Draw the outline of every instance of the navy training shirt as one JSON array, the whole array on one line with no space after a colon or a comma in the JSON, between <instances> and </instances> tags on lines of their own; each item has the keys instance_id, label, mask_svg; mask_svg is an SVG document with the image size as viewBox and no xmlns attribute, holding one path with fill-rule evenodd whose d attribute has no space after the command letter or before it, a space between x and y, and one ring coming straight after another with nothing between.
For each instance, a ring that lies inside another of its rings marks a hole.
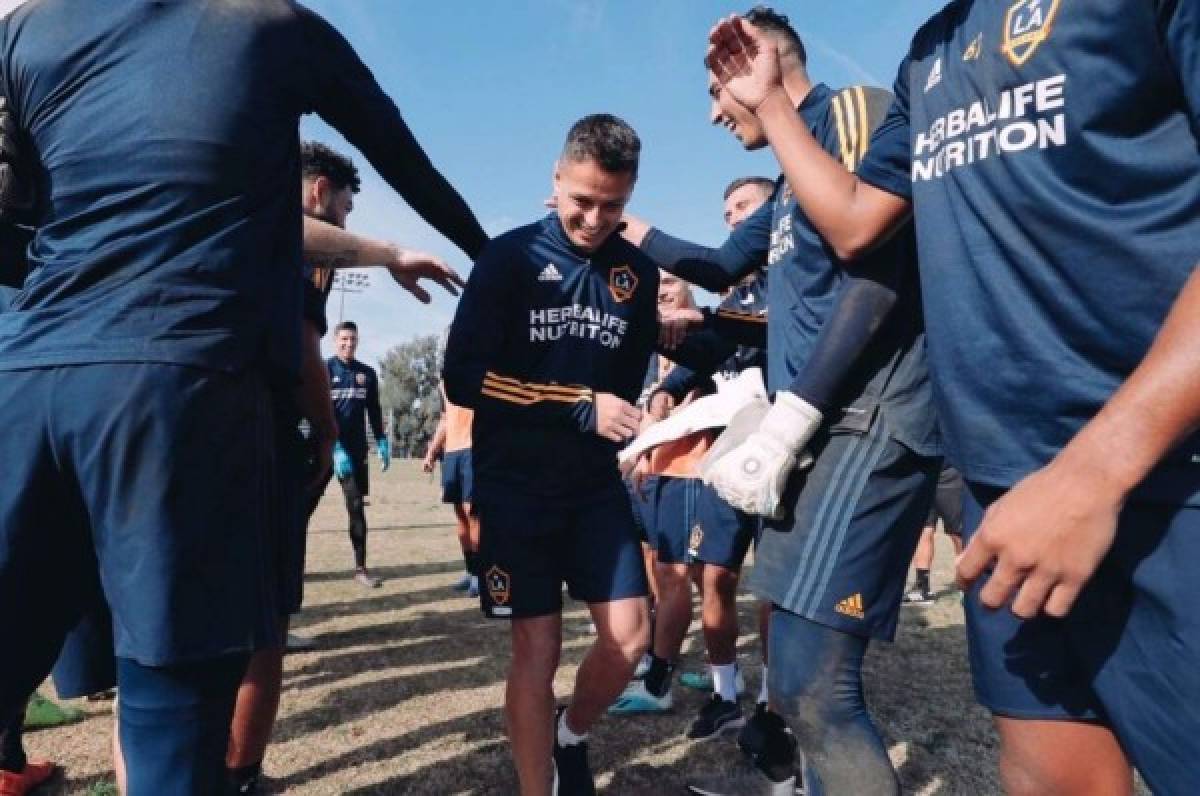
<instances>
[{"instance_id":1,"label":"navy training shirt","mask_svg":"<svg viewBox=\"0 0 1200 796\"><path fill-rule=\"evenodd\" d=\"M615 233L590 255L572 246L556 213L539 221L516 229L492 241L474 267L458 307L447 345L444 380L450 402L474 409L473 458L476 499L539 498L567 504L593 498L606 487L621 487L616 457L619 446L595 434L594 394L613 393L632 405L638 398L657 337L658 270L643 253Z\"/></svg>"},{"instance_id":2,"label":"navy training shirt","mask_svg":"<svg viewBox=\"0 0 1200 796\"><path fill-rule=\"evenodd\" d=\"M979 2L953 2L920 29L899 71L893 106L857 173L863 180L914 202L932 372L951 459L969 480L1007 487L1047 463L1102 406L1144 357L1162 321L1200 257L1200 36L1200 3L1193 1L1127 0ZM1200 485L1200 469L1188 464L1198 448L1192 439L1144 487L1168 500L1188 499Z\"/></svg>"},{"instance_id":3,"label":"navy training shirt","mask_svg":"<svg viewBox=\"0 0 1200 796\"><path fill-rule=\"evenodd\" d=\"M145 0L41 0L21 6L0 23L0 92L9 98L17 125L28 138L47 205L29 252L31 272L11 311L0 317L0 369L118 361L154 361L229 370L260 363L294 374L298 368L301 302L301 222L297 123L302 113L315 112L346 136L423 216L439 208L426 179L433 170L395 107L340 34L314 14L289 0L195 0L168 2ZM457 242L473 253L487 239L472 218Z\"/></svg>"},{"instance_id":4,"label":"navy training shirt","mask_svg":"<svg viewBox=\"0 0 1200 796\"><path fill-rule=\"evenodd\" d=\"M331 384L331 395L335 417L338 425L338 441L354 461L364 461L368 454L366 423L369 419L372 432L376 439L383 439L384 432L377 374L373 368L356 360L345 363L336 356L329 358L326 362Z\"/></svg>"},{"instance_id":5,"label":"navy training shirt","mask_svg":"<svg viewBox=\"0 0 1200 796\"><path fill-rule=\"evenodd\" d=\"M791 388L815 349L822 328L834 312L850 275L804 214L782 175L770 200L733 230L720 251L725 280L737 280L766 261L769 275L767 341L767 388L771 393ZM887 418L891 436L921 456L942 454L926 365L915 247L911 227L907 227L853 266L891 286L898 296L894 307L838 391L841 405L827 420L834 428L865 432L881 411ZM818 142L853 172L870 142L870 131L885 118L891 95L879 89L857 86L835 92L823 84L814 85L797 110ZM652 228L641 245L656 261L690 281L698 281L683 262L676 269L664 255L676 247L661 245L669 237Z\"/></svg>"}]
</instances>

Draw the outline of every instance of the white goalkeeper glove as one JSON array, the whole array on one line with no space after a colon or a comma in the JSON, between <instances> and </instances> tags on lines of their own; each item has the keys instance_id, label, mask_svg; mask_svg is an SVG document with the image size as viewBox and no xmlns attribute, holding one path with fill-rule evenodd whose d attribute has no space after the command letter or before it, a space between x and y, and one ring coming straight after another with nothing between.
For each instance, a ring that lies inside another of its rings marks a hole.
<instances>
[{"instance_id":1,"label":"white goalkeeper glove","mask_svg":"<svg viewBox=\"0 0 1200 796\"><path fill-rule=\"evenodd\" d=\"M779 391L773 404L757 401L738 412L701 463L701 475L704 482L713 486L721 497L732 506L746 513L773 519L782 519L781 501L783 489L793 468L811 466L812 458L803 450L822 423L822 412L791 392Z\"/></svg>"}]
</instances>

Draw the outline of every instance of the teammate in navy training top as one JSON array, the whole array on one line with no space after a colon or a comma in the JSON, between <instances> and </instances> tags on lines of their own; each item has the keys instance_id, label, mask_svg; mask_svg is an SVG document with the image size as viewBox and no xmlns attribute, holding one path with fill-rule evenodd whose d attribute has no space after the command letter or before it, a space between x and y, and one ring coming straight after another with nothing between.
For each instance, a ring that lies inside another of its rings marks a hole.
<instances>
[{"instance_id":1,"label":"teammate in navy training top","mask_svg":"<svg viewBox=\"0 0 1200 796\"><path fill-rule=\"evenodd\" d=\"M474 498L481 529L482 604L488 616L512 618L513 661L505 694L509 731L523 794L544 794L553 772L559 793L595 793L584 740L590 727L626 684L648 641L647 585L632 510L617 467L617 447L637 433L641 412L634 407L657 335L656 310L658 271L646 257L616 233L636 179L641 141L627 123L602 113L583 118L571 128L554 173L554 213L493 240L476 263L458 309L447 346L443 383L452 403L473 409ZM561 588L564 580L572 597L589 604L598 639L581 665L572 702L554 722L552 684L561 642Z\"/></svg>"},{"instance_id":2,"label":"teammate in navy training top","mask_svg":"<svg viewBox=\"0 0 1200 796\"><path fill-rule=\"evenodd\" d=\"M995 714L1004 745L1000 771L1013 792L1131 792L1130 760L1157 793L1200 793L1200 713L1179 706L1200 704L1200 621L1194 612L1194 574L1200 558L1200 474L1194 432L1199 416L1200 281L1194 274L1200 251L1200 4L1193 0L1098 0L1084 4L1047 0L955 1L922 26L899 70L893 106L854 179L839 172L803 128L789 121L777 93L775 52L768 42L728 20L713 30L709 57L725 86L762 121L809 216L834 248L850 258L886 237L910 211L915 214L932 363L948 450L968 483L965 530L971 541L958 566L960 579L981 581L967 595L968 630L977 695Z\"/></svg>"},{"instance_id":3,"label":"teammate in navy training top","mask_svg":"<svg viewBox=\"0 0 1200 796\"><path fill-rule=\"evenodd\" d=\"M10 468L0 492L0 604L37 606L9 627L22 646L0 662L0 714L6 714L42 680L86 593L101 581L113 613L122 692L120 724L131 794L212 793L223 778L231 701L251 646L277 637L277 611L267 567L271 418L264 377L294 379L299 356L301 267L297 124L301 114L316 110L362 151L421 214L473 255L487 239L463 201L429 164L392 104L344 40L320 18L287 0L183 2L44 0L19 7L0 23L0 87L33 160L40 209L29 254L30 273L9 311L0 314L0 425L23 430L0 438L0 455Z\"/></svg>"},{"instance_id":4,"label":"teammate in navy training top","mask_svg":"<svg viewBox=\"0 0 1200 796\"><path fill-rule=\"evenodd\" d=\"M706 477L732 505L767 518L748 585L771 603L769 690L807 756L806 787L820 792L873 794L898 793L898 779L858 689L844 686L861 678L862 658L871 639L890 640L894 635L906 572L935 486L940 449L924 357L924 339L911 230L900 230L854 274L848 273L797 206L789 181L779 178L771 201L733 231L726 243L716 250L685 243L637 222L626 229L661 267L712 289L731 284L766 258L768 274L768 387L775 399L766 414L733 420L706 460ZM783 52L784 86L779 95L793 118L849 171L856 167L889 103L887 92L856 86L836 92L809 79L803 44L784 16L759 6L746 15L746 22ZM711 73L712 122L725 124L748 150L768 144L755 118L728 97ZM790 755L760 760L754 792L785 791L792 773ZM812 469L801 473L795 465L806 449L812 450ZM705 789L712 783L694 783L699 792L727 792Z\"/></svg>"},{"instance_id":5,"label":"teammate in navy training top","mask_svg":"<svg viewBox=\"0 0 1200 796\"><path fill-rule=\"evenodd\" d=\"M334 470L343 491L350 523L349 532L355 558L355 580L373 589L381 584L380 580L370 575L366 566L367 527L363 500L369 493L367 422L369 421L383 469L387 470L390 464L390 444L385 431L379 397L378 377L374 369L355 359L358 342L358 327L353 321L343 321L335 327L335 355L326 361L331 387L331 396L338 429L338 440L334 455Z\"/></svg>"}]
</instances>

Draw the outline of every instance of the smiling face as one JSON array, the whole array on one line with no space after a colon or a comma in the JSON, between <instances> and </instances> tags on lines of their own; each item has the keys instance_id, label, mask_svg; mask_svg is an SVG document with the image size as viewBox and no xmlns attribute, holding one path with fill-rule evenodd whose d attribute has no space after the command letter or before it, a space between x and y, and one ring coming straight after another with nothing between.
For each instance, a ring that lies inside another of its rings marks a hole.
<instances>
[{"instance_id":1,"label":"smiling face","mask_svg":"<svg viewBox=\"0 0 1200 796\"><path fill-rule=\"evenodd\" d=\"M609 172L593 159L576 160L564 157L557 164L554 176L554 191L559 219L571 243L585 252L592 252L599 248L609 236L615 232L632 193L636 180L636 174L632 172Z\"/></svg>"},{"instance_id":2,"label":"smiling face","mask_svg":"<svg viewBox=\"0 0 1200 796\"><path fill-rule=\"evenodd\" d=\"M694 306L688 284L676 276L661 270L657 302L659 310L673 310L690 308Z\"/></svg>"},{"instance_id":3,"label":"smiling face","mask_svg":"<svg viewBox=\"0 0 1200 796\"><path fill-rule=\"evenodd\" d=\"M736 137L746 150L758 150L767 144L766 136L758 119L751 111L738 102L723 89L713 73L708 71L708 92L711 99L710 110L710 121L714 124L723 126Z\"/></svg>"},{"instance_id":4,"label":"smiling face","mask_svg":"<svg viewBox=\"0 0 1200 796\"><path fill-rule=\"evenodd\" d=\"M337 357L344 362L349 362L354 359L356 353L358 342L358 334L356 330L350 329L342 329L337 332L335 343Z\"/></svg>"}]
</instances>

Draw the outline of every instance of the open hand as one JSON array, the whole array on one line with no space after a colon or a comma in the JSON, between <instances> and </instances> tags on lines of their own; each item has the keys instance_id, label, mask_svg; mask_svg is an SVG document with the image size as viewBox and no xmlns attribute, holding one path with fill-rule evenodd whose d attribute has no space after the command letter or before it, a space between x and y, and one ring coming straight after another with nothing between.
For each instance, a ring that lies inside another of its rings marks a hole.
<instances>
[{"instance_id":1,"label":"open hand","mask_svg":"<svg viewBox=\"0 0 1200 796\"><path fill-rule=\"evenodd\" d=\"M957 578L966 589L994 564L993 570L979 596L984 605L996 609L1012 600L1012 612L1028 620L1043 612L1056 618L1065 616L1115 540L1117 520L1122 500L1111 490L1097 484L1082 471L1056 461L1024 479L989 507L977 532L957 562Z\"/></svg>"},{"instance_id":2,"label":"open hand","mask_svg":"<svg viewBox=\"0 0 1200 796\"><path fill-rule=\"evenodd\" d=\"M439 284L452 295L457 296L460 288L465 286L465 282L457 272L441 259L429 253L406 249L398 249L394 259L385 266L398 284L423 303L429 303L432 297L418 282L422 279L429 279Z\"/></svg>"},{"instance_id":3,"label":"open hand","mask_svg":"<svg viewBox=\"0 0 1200 796\"><path fill-rule=\"evenodd\" d=\"M709 33L709 46L705 61L721 88L729 93L731 97L752 112L756 111L775 90L783 90L778 50L775 43L739 16L734 15L719 21Z\"/></svg>"},{"instance_id":4,"label":"open hand","mask_svg":"<svg viewBox=\"0 0 1200 796\"><path fill-rule=\"evenodd\" d=\"M670 351L678 347L690 332L703 325L705 317L701 311L694 309L659 310L659 337L658 344L660 348Z\"/></svg>"}]
</instances>

